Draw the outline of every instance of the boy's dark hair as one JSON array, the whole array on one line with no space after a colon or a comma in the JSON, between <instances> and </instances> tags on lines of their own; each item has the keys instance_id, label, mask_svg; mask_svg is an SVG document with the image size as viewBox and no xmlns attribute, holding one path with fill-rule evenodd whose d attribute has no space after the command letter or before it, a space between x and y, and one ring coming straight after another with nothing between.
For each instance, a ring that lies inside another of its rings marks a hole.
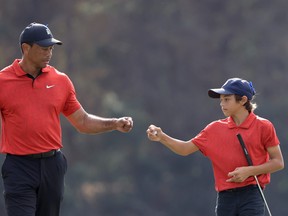
<instances>
[{"instance_id":1,"label":"boy's dark hair","mask_svg":"<svg viewBox=\"0 0 288 216\"><path fill-rule=\"evenodd\" d=\"M244 105L246 109L247 111L248 109L249 114L252 110L253 111L257 108L257 104L255 103L253 103L248 99L246 103ZM241 101L243 96L237 95L235 95L235 98L237 102L240 101Z\"/></svg>"}]
</instances>

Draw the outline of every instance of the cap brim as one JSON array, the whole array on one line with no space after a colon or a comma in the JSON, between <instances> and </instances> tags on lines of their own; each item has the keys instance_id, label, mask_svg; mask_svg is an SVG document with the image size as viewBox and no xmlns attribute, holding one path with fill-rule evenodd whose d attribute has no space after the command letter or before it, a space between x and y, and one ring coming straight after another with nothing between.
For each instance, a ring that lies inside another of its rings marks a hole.
<instances>
[{"instance_id":1,"label":"cap brim","mask_svg":"<svg viewBox=\"0 0 288 216\"><path fill-rule=\"evenodd\" d=\"M227 95L234 94L222 88L217 88L219 89L210 89L208 92L209 97L214 98L220 98L221 93L223 95Z\"/></svg>"},{"instance_id":2,"label":"cap brim","mask_svg":"<svg viewBox=\"0 0 288 216\"><path fill-rule=\"evenodd\" d=\"M47 39L35 42L37 45L44 47L52 46L56 44L58 45L62 45L62 42L58 40L53 38L48 38L50 39Z\"/></svg>"}]
</instances>

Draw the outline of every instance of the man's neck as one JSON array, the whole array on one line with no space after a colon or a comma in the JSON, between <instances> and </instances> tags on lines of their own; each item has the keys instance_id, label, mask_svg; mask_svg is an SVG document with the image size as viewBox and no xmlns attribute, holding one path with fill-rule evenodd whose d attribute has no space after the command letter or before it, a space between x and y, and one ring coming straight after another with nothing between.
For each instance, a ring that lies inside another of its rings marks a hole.
<instances>
[{"instance_id":1,"label":"man's neck","mask_svg":"<svg viewBox=\"0 0 288 216\"><path fill-rule=\"evenodd\" d=\"M37 68L32 65L34 64L30 64L25 61L22 59L19 63L19 65L23 71L27 73L28 74L29 74L35 78L41 73L41 68Z\"/></svg>"}]
</instances>

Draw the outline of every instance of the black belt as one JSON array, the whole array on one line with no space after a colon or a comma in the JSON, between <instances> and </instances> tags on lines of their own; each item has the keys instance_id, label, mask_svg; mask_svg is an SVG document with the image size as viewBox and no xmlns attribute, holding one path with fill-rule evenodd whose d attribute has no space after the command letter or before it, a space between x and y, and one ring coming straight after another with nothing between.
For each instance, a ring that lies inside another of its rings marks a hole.
<instances>
[{"instance_id":1,"label":"black belt","mask_svg":"<svg viewBox=\"0 0 288 216\"><path fill-rule=\"evenodd\" d=\"M256 185L249 185L247 186L241 187L229 189L221 191L220 192L220 193L225 192L238 192L252 189L253 188L258 188L258 186Z\"/></svg>"},{"instance_id":2,"label":"black belt","mask_svg":"<svg viewBox=\"0 0 288 216\"><path fill-rule=\"evenodd\" d=\"M24 155L19 155L7 154L10 155L24 157L34 158L35 159L46 158L51 157L55 155L57 155L55 154L61 150L59 149L57 150L52 150L47 152L34 154Z\"/></svg>"}]
</instances>

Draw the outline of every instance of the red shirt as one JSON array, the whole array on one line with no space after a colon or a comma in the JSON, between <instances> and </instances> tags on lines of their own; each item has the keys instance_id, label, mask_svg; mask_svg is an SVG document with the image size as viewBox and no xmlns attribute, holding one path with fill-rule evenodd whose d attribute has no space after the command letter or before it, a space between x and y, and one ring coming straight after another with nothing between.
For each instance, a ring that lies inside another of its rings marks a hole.
<instances>
[{"instance_id":1,"label":"red shirt","mask_svg":"<svg viewBox=\"0 0 288 216\"><path fill-rule=\"evenodd\" d=\"M60 118L61 113L68 116L78 110L81 106L76 98L75 91L72 83L66 74L59 72L55 68L48 66L42 69L42 73L35 79L29 78L19 65L19 60L15 60L13 64L3 69L0 73L0 108L2 120L2 131L0 145L0 152L21 155L45 152L55 149L62 148Z\"/></svg>"},{"instance_id":2,"label":"red shirt","mask_svg":"<svg viewBox=\"0 0 288 216\"><path fill-rule=\"evenodd\" d=\"M239 126L237 126L231 117L225 119L212 122L194 138L191 141L199 148L201 152L211 160L214 172L215 186L216 191L220 191L233 188L247 186L245 185L256 184L255 178L250 177L241 183L231 183L225 181L229 178L228 173L235 170L236 167L248 166L248 164L241 146L236 135L240 133L245 143L247 149L252 159L253 165L259 165L269 161L269 156L266 148L279 145L279 141L276 134L274 127L271 122L258 116L257 117L252 111L245 121ZM259 183L263 187L270 182L270 174L265 174L258 176Z\"/></svg>"}]
</instances>

